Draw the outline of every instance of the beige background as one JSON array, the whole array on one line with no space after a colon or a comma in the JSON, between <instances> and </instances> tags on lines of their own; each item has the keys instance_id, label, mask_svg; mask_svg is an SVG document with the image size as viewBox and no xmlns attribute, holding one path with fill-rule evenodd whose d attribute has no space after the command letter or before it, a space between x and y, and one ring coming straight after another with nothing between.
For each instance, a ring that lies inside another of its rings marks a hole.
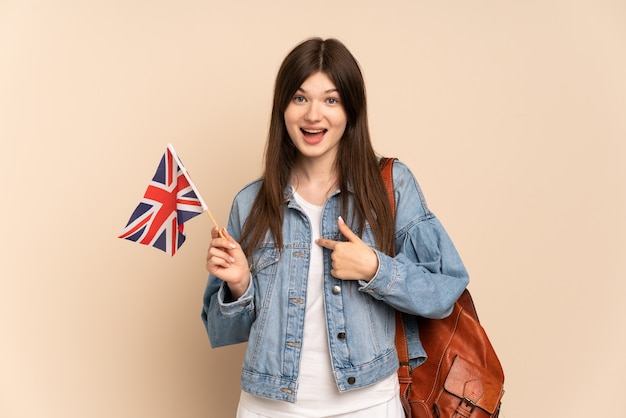
<instances>
[{"instance_id":1,"label":"beige background","mask_svg":"<svg viewBox=\"0 0 626 418\"><path fill-rule=\"evenodd\" d=\"M361 61L368 88L372 132L378 152L400 157L415 171L430 204L454 239L472 276L471 286L480 316L503 362L507 380L503 418L623 417L626 339L622 308L626 289L623 266L626 253L626 190L624 181L626 142L626 2L620 0L428 1L254 1L0 0L0 136L2 143L2 225L0 315L0 416L6 418L233 417L238 395L238 376L244 346L211 350L199 317L205 278L204 259L211 223L205 215L187 223L188 241L173 259L155 249L116 239L142 195L168 142L173 143L217 219L224 224L235 191L259 174L275 73L283 57L297 42L312 35L340 37Z\"/></svg>"}]
</instances>

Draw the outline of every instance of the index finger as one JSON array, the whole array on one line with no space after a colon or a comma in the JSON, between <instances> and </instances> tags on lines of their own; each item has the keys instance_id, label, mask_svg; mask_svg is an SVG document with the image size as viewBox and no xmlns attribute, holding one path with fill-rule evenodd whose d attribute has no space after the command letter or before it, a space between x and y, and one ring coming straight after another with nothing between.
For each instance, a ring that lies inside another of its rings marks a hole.
<instances>
[{"instance_id":1,"label":"index finger","mask_svg":"<svg viewBox=\"0 0 626 418\"><path fill-rule=\"evenodd\" d=\"M320 239L322 238L315 240L316 244L317 244L325 248L332 250L334 250L335 246L340 242L326 239Z\"/></svg>"}]
</instances>

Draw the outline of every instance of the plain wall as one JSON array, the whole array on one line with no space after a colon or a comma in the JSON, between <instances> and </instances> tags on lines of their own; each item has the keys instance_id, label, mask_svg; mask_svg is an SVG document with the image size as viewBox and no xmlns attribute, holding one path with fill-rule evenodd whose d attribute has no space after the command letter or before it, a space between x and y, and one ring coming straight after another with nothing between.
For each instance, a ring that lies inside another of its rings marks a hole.
<instances>
[{"instance_id":1,"label":"plain wall","mask_svg":"<svg viewBox=\"0 0 626 418\"><path fill-rule=\"evenodd\" d=\"M0 113L2 217L0 316L0 416L4 418L234 417L244 345L211 350L199 316L206 277L204 262L211 223L206 215L186 223L187 241L173 258L153 248L117 239L142 195L168 143L173 143L217 220L224 225L235 191L260 174L275 72L286 53L302 39L315 35L342 39L360 61L367 81L371 130L378 153L399 157L413 169L431 207L449 231L471 274L471 288L482 321L502 361L506 376L503 418L603 417L623 414L626 332L623 322L626 246L626 2L618 0L421 1L179 1L0 0Z\"/></svg>"}]
</instances>

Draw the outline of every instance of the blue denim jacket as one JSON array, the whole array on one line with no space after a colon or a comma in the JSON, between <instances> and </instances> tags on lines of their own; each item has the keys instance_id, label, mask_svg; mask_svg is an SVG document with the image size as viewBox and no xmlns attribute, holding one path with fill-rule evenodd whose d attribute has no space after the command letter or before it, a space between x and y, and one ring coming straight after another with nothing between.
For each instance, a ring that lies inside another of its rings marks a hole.
<instances>
[{"instance_id":1,"label":"blue denim jacket","mask_svg":"<svg viewBox=\"0 0 626 418\"><path fill-rule=\"evenodd\" d=\"M438 318L446 317L469 281L465 268L453 244L439 221L427 207L419 186L411 172L403 163L396 161L393 168L396 204L395 258L390 257L376 250L379 262L378 271L371 281L342 281L331 276L330 250L324 250L324 299L331 359L338 390L345 391L368 386L397 371L398 359L394 342L396 309L404 312L410 357L414 367L424 361L427 356L420 342L416 323L411 315ZM269 233L260 249L253 255L251 269L251 284L243 296L235 301L229 301L228 289L223 281L210 274L205 292L202 316L213 348L248 341L241 379L242 389L257 396L294 402L297 394L299 365L305 308L309 256L311 241L309 220L294 199L289 186L285 192L286 206L283 226L284 246L281 253L276 249ZM260 179L243 188L235 197L229 220L228 231L237 241L261 183ZM340 214L338 191L325 202L322 217L322 237L334 240L345 240L338 230L337 219ZM367 224L361 238L373 248L373 233Z\"/></svg>"}]
</instances>

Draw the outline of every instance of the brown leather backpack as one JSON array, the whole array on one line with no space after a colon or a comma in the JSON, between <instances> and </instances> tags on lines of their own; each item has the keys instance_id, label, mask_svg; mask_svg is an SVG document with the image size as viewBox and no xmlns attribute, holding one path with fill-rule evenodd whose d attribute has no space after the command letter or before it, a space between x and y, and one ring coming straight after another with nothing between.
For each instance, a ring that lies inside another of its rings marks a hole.
<instances>
[{"instance_id":1,"label":"brown leather backpack","mask_svg":"<svg viewBox=\"0 0 626 418\"><path fill-rule=\"evenodd\" d=\"M400 362L398 373L400 385L400 393L406 416L412 418L498 418L503 394L504 374L499 360L483 328L480 324L470 293L467 288L457 301L451 314L443 319L434 320L418 317L418 326L420 339L428 357L424 363L412 370L409 363L407 343L401 313L396 311L396 346ZM395 214L395 203L392 171L393 159L382 159L381 170L387 189L393 214Z\"/></svg>"}]
</instances>

